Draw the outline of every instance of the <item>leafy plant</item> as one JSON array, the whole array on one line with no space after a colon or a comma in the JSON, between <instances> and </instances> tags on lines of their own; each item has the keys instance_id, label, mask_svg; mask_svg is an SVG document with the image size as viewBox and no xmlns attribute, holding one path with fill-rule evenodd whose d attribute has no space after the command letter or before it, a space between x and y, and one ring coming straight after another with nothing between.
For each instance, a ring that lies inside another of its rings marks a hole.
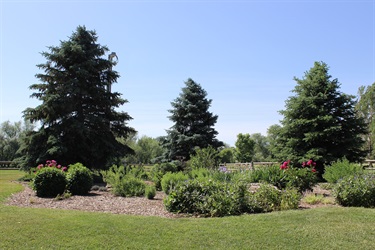
<instances>
[{"instance_id":1,"label":"leafy plant","mask_svg":"<svg viewBox=\"0 0 375 250\"><path fill-rule=\"evenodd\" d=\"M145 188L145 197L148 199L153 199L155 197L156 193L156 189L154 185L146 185Z\"/></svg>"},{"instance_id":2,"label":"leafy plant","mask_svg":"<svg viewBox=\"0 0 375 250\"><path fill-rule=\"evenodd\" d=\"M116 185L112 187L114 189L112 189L115 195L126 197L143 196L145 193L146 185L143 180L137 178L132 176L125 176L127 177L121 179Z\"/></svg>"},{"instance_id":3,"label":"leafy plant","mask_svg":"<svg viewBox=\"0 0 375 250\"><path fill-rule=\"evenodd\" d=\"M347 176L339 180L335 186L333 190L333 195L335 196L336 200L339 204L343 206L366 207L375 207L375 175L371 174L357 174L353 176Z\"/></svg>"},{"instance_id":4,"label":"leafy plant","mask_svg":"<svg viewBox=\"0 0 375 250\"><path fill-rule=\"evenodd\" d=\"M331 183L335 183L340 179L346 176L348 176L362 173L363 171L362 167L358 164L350 163L348 159L344 158L335 162L330 166L326 166L325 171L323 175L323 177L327 182Z\"/></svg>"},{"instance_id":5,"label":"leafy plant","mask_svg":"<svg viewBox=\"0 0 375 250\"><path fill-rule=\"evenodd\" d=\"M60 194L64 193L66 186L67 182L65 176L65 174L60 170L56 168L43 168L37 172L32 184L33 189L36 191L36 195L40 197L54 197Z\"/></svg>"},{"instance_id":6,"label":"leafy plant","mask_svg":"<svg viewBox=\"0 0 375 250\"><path fill-rule=\"evenodd\" d=\"M210 146L206 148L196 148L194 154L191 155L189 164L191 169L202 168L214 169L217 167L219 159L218 152L216 149L211 146Z\"/></svg>"},{"instance_id":7,"label":"leafy plant","mask_svg":"<svg viewBox=\"0 0 375 250\"><path fill-rule=\"evenodd\" d=\"M161 181L162 190L167 194L169 194L170 191L179 183L185 181L189 179L189 177L181 172L171 173L172 172L167 172L163 177Z\"/></svg>"},{"instance_id":8,"label":"leafy plant","mask_svg":"<svg viewBox=\"0 0 375 250\"><path fill-rule=\"evenodd\" d=\"M167 163L155 164L152 168L150 173L152 181L153 181L157 190L161 190L162 189L161 184L161 180L166 173L169 172L177 172L178 170L178 168L176 164L169 162Z\"/></svg>"},{"instance_id":9,"label":"leafy plant","mask_svg":"<svg viewBox=\"0 0 375 250\"><path fill-rule=\"evenodd\" d=\"M86 167L82 164L80 163L76 163L74 164L69 166L69 169L66 175L67 183L67 189L74 195L86 195L90 190L93 184L93 179L92 172Z\"/></svg>"}]
</instances>

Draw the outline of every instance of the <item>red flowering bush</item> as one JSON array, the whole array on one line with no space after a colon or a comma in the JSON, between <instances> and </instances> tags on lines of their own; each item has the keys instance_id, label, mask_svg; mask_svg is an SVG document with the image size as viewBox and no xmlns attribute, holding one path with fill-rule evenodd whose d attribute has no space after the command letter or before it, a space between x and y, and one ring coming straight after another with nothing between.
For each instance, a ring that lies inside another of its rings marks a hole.
<instances>
[{"instance_id":1,"label":"red flowering bush","mask_svg":"<svg viewBox=\"0 0 375 250\"><path fill-rule=\"evenodd\" d=\"M290 159L284 162L283 162L280 168L284 172L285 176L283 179L286 184L284 185L287 187L291 187L296 188L301 192L305 191L306 190L311 190L313 186L317 183L316 170L315 168L316 164L311 158L309 161L305 162L302 163L302 168L294 167L290 167L291 163Z\"/></svg>"}]
</instances>

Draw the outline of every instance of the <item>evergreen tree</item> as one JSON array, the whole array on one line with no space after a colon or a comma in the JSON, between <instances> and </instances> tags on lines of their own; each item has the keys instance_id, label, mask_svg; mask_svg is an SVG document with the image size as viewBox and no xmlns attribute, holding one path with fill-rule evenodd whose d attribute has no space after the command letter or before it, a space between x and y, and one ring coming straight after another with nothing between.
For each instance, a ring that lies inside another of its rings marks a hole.
<instances>
[{"instance_id":1,"label":"evergreen tree","mask_svg":"<svg viewBox=\"0 0 375 250\"><path fill-rule=\"evenodd\" d=\"M35 92L30 96L42 101L40 105L35 108L27 108L24 112L24 117L32 122L39 122L40 126L38 131L30 132L24 141L22 148L23 157L18 160L25 169L30 168L48 159L53 159L62 164L68 164L79 162L91 168L103 169L109 164L111 159L122 156L133 151L129 147L119 142L116 138L126 137L135 131L125 123L132 118L125 112L119 112L114 110L128 101L121 98L121 94L117 92L111 93L109 86L117 81L119 74L111 69L117 62L101 58L108 52L108 48L97 43L97 36L95 31L88 31L85 27L79 26L68 41L62 41L58 47L50 46L49 51L41 54L47 59L46 63L36 65L45 72L35 75L42 82L29 86Z\"/></svg>"},{"instance_id":2,"label":"evergreen tree","mask_svg":"<svg viewBox=\"0 0 375 250\"><path fill-rule=\"evenodd\" d=\"M361 137L366 131L366 127L363 119L357 116L355 109L355 103L354 96L348 95L338 91L340 86L337 79L332 80L328 72L328 66L322 62L315 62L314 67L305 73L305 77L302 79L295 78L297 84L293 91L296 95L290 97L286 102L286 109L279 112L285 117L281 122L282 128L278 130L277 145L279 160L290 160L296 164L311 159L317 162L317 169L321 174L324 171L323 166L344 157L351 161L358 161L365 155L362 149L363 141Z\"/></svg>"},{"instance_id":3,"label":"evergreen tree","mask_svg":"<svg viewBox=\"0 0 375 250\"><path fill-rule=\"evenodd\" d=\"M218 116L208 111L212 101L206 98L207 94L205 90L198 84L189 78L185 83L185 86L177 99L174 100L171 104L173 108L169 111L172 115L168 117L174 124L167 132L167 136L164 141L163 146L167 149L165 158L168 160L188 160L191 154L194 154L194 148L198 147L202 149L211 146L217 149L218 147L223 146L222 142L217 140L216 136L218 133L213 127L217 121Z\"/></svg>"}]
</instances>

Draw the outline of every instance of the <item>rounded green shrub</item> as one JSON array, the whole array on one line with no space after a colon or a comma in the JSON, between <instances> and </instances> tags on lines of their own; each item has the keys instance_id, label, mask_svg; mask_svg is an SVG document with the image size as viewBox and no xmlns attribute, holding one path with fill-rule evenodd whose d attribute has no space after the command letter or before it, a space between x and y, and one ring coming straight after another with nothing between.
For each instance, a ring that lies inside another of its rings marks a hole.
<instances>
[{"instance_id":1,"label":"rounded green shrub","mask_svg":"<svg viewBox=\"0 0 375 250\"><path fill-rule=\"evenodd\" d=\"M343 179L339 180L333 189L333 195L335 196L336 200L339 204L343 206L364 207L371 207L371 208L375 207L375 175L371 174L356 174L358 175L344 177Z\"/></svg>"},{"instance_id":2,"label":"rounded green shrub","mask_svg":"<svg viewBox=\"0 0 375 250\"><path fill-rule=\"evenodd\" d=\"M126 197L143 196L145 193L146 185L144 181L140 179L133 176L126 176L114 184L116 185L112 187L115 195Z\"/></svg>"},{"instance_id":3,"label":"rounded green shrub","mask_svg":"<svg viewBox=\"0 0 375 250\"><path fill-rule=\"evenodd\" d=\"M313 172L310 168L306 167L307 168L290 168L286 170L285 169L285 173L286 187L291 188L296 188L301 193L307 190L312 190L314 186L318 183L318 179L316 173Z\"/></svg>"},{"instance_id":4,"label":"rounded green shrub","mask_svg":"<svg viewBox=\"0 0 375 250\"><path fill-rule=\"evenodd\" d=\"M32 184L33 188L36 192L36 195L40 197L55 197L64 193L67 183L67 181L65 175L60 169L49 167L45 168L43 168L39 170L36 174Z\"/></svg>"},{"instance_id":5,"label":"rounded green shrub","mask_svg":"<svg viewBox=\"0 0 375 250\"><path fill-rule=\"evenodd\" d=\"M90 190L93 184L93 176L91 171L86 167L80 163L76 163L74 164L69 166L69 167L68 171L66 175L67 183L67 188L70 192L71 194L76 195L87 195Z\"/></svg>"},{"instance_id":6,"label":"rounded green shrub","mask_svg":"<svg viewBox=\"0 0 375 250\"><path fill-rule=\"evenodd\" d=\"M154 185L146 185L145 190L145 197L148 199L153 199L155 197L156 193L156 189Z\"/></svg>"}]
</instances>

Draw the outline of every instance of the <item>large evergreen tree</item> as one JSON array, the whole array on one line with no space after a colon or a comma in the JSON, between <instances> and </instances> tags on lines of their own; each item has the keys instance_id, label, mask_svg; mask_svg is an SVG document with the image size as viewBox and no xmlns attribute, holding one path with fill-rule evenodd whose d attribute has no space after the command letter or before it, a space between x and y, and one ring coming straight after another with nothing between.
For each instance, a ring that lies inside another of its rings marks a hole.
<instances>
[{"instance_id":1,"label":"large evergreen tree","mask_svg":"<svg viewBox=\"0 0 375 250\"><path fill-rule=\"evenodd\" d=\"M30 89L36 91L30 96L42 101L40 105L35 108L27 108L24 112L24 117L32 122L40 122L40 130L29 133L22 148L23 156L19 161L24 168L29 168L48 159L53 159L63 164L80 162L89 167L100 169L105 168L111 159L122 156L132 151L129 147L119 142L116 138L126 137L135 130L129 127L125 123L132 118L125 112L121 112L114 110L128 101L121 98L121 94L117 92L111 93L109 86L117 81L119 74L111 69L117 62L101 58L108 52L108 48L97 43L97 36L95 31L90 31L80 25L67 41L62 41L58 47L50 46L49 51L41 54L47 59L46 63L36 65L45 72L35 75L41 82L31 85Z\"/></svg>"},{"instance_id":2,"label":"large evergreen tree","mask_svg":"<svg viewBox=\"0 0 375 250\"><path fill-rule=\"evenodd\" d=\"M354 96L347 95L339 91L340 86L337 79L332 79L328 72L328 66L322 62L315 62L314 67L305 73L305 77L302 79L294 78L297 83L293 91L295 95L290 97L286 102L286 109L279 112L285 117L281 122L282 126L277 137L277 145L279 160L290 160L295 163L312 159L318 163L318 170L323 171L324 164L328 164L340 158L345 157L351 161L358 161L365 155L362 149L363 141L361 137L366 131L366 127L363 119L357 116L355 109L355 103Z\"/></svg>"},{"instance_id":3,"label":"large evergreen tree","mask_svg":"<svg viewBox=\"0 0 375 250\"><path fill-rule=\"evenodd\" d=\"M173 108L168 111L172 114L168 117L174 124L167 132L168 134L165 139L164 145L167 154L165 158L169 160L181 159L188 160L190 155L194 153L194 148L198 147L202 149L210 146L217 148L224 145L222 142L216 139L217 132L213 127L217 121L218 117L217 115L213 115L209 110L212 100L206 98L207 94L205 90L198 84L189 78L185 83L186 87L182 88L182 93L171 104Z\"/></svg>"}]
</instances>

